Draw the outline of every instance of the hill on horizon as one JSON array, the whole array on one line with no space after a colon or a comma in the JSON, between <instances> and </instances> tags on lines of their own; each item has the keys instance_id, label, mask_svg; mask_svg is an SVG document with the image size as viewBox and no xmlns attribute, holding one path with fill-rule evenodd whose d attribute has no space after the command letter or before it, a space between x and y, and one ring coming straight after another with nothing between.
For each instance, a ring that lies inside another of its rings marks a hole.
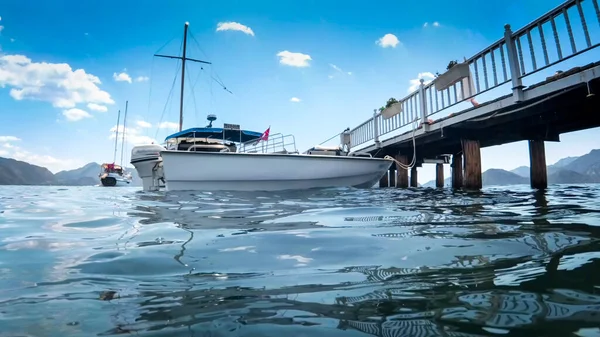
<instances>
[{"instance_id":1,"label":"hill on horizon","mask_svg":"<svg viewBox=\"0 0 600 337\"><path fill-rule=\"evenodd\" d=\"M100 183L99 178L100 168L101 164L94 162L89 163L81 167L70 170L64 170L54 174L46 168L9 158L0 157L0 185L44 185L67 186L93 186ZM133 181L131 186L141 186L141 179L138 177L136 169L125 167L126 170L132 174Z\"/></svg>"}]
</instances>

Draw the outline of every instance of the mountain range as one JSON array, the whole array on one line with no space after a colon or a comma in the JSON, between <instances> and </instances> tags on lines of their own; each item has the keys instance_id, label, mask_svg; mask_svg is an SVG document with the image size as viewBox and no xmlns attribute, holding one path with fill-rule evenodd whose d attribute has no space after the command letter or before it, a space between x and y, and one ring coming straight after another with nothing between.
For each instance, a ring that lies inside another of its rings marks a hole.
<instances>
[{"instance_id":1,"label":"mountain range","mask_svg":"<svg viewBox=\"0 0 600 337\"><path fill-rule=\"evenodd\" d=\"M562 158L554 164L547 166L548 184L564 184L595 183L600 183L600 149L595 149L584 155L577 157L570 157ZM484 186L530 184L530 168L527 166L521 166L509 171L501 169L489 169L482 173L482 182ZM422 185L425 187L435 187L435 179ZM451 178L447 178L443 181L445 186L451 186Z\"/></svg>"},{"instance_id":2,"label":"mountain range","mask_svg":"<svg viewBox=\"0 0 600 337\"><path fill-rule=\"evenodd\" d=\"M99 176L101 168L101 164L93 162L76 169L61 171L54 174L46 168L13 159L0 157L0 185L46 185L69 186L83 186L96 185L100 183ZM132 186L141 186L141 179L139 178L135 169L126 167L125 170L131 173L133 179Z\"/></svg>"}]
</instances>

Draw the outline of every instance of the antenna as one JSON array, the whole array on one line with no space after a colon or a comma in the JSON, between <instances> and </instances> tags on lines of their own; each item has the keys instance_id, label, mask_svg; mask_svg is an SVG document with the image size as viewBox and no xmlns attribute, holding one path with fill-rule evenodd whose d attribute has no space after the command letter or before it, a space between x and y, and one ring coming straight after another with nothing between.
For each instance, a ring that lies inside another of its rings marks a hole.
<instances>
[{"instance_id":1,"label":"antenna","mask_svg":"<svg viewBox=\"0 0 600 337\"><path fill-rule=\"evenodd\" d=\"M115 146L114 150L113 165L116 161L117 152L118 140L119 131L118 129L120 121L120 110L118 110L118 115L117 124L115 132Z\"/></svg>"},{"instance_id":2,"label":"antenna","mask_svg":"<svg viewBox=\"0 0 600 337\"><path fill-rule=\"evenodd\" d=\"M185 65L186 61L192 61L207 64L212 64L210 62L189 58L186 57L187 41L187 34L189 22L185 22L184 29L183 48L183 52L182 56L174 56L166 55L154 54L154 56L168 58L178 59L182 60L182 75L181 82L180 105L180 110L179 131L183 130L182 129L183 117L183 99L184 93Z\"/></svg>"},{"instance_id":3,"label":"antenna","mask_svg":"<svg viewBox=\"0 0 600 337\"><path fill-rule=\"evenodd\" d=\"M216 120L217 120L217 119L216 115L212 114L209 114L207 117L208 122L209 120L209 126L208 124L207 128L212 128L212 122Z\"/></svg>"}]
</instances>

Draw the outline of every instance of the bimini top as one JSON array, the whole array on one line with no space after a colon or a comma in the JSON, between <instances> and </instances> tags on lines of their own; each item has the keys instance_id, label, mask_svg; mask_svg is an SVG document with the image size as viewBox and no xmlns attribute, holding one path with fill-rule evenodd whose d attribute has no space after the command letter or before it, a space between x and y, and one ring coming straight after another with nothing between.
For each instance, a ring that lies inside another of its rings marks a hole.
<instances>
[{"instance_id":1,"label":"bimini top","mask_svg":"<svg viewBox=\"0 0 600 337\"><path fill-rule=\"evenodd\" d=\"M217 128L190 128L170 135L165 138L165 142L170 139L181 138L209 138L217 140L225 140L235 142L245 142L260 138L263 133L245 130L240 130Z\"/></svg>"}]
</instances>

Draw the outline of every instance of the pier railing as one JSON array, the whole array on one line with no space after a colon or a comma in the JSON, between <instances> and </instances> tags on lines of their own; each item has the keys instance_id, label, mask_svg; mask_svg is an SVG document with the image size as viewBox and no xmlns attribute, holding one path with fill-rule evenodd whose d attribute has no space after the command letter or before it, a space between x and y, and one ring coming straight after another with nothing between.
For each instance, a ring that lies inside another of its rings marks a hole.
<instances>
[{"instance_id":1,"label":"pier railing","mask_svg":"<svg viewBox=\"0 0 600 337\"><path fill-rule=\"evenodd\" d=\"M371 141L379 143L379 137L408 126L415 122L419 124L427 121L429 117L478 95L512 82L512 92L515 102L523 101L523 89L522 78L562 62L599 46L599 41L592 41L587 24L600 25L600 8L597 0L586 1L582 0L569 0L515 32L506 24L504 37L458 65L455 71L468 71L467 76L446 85L440 84L439 76L426 85L422 79L418 89L399 101L401 112L388 118L376 110L371 118L350 130L350 144L345 144L352 148ZM569 40L560 39L557 24L560 21L564 22ZM576 43L574 25L583 36L583 45L578 47ZM585 2L589 5L585 9L581 3ZM447 73L455 70L451 67Z\"/></svg>"}]
</instances>

